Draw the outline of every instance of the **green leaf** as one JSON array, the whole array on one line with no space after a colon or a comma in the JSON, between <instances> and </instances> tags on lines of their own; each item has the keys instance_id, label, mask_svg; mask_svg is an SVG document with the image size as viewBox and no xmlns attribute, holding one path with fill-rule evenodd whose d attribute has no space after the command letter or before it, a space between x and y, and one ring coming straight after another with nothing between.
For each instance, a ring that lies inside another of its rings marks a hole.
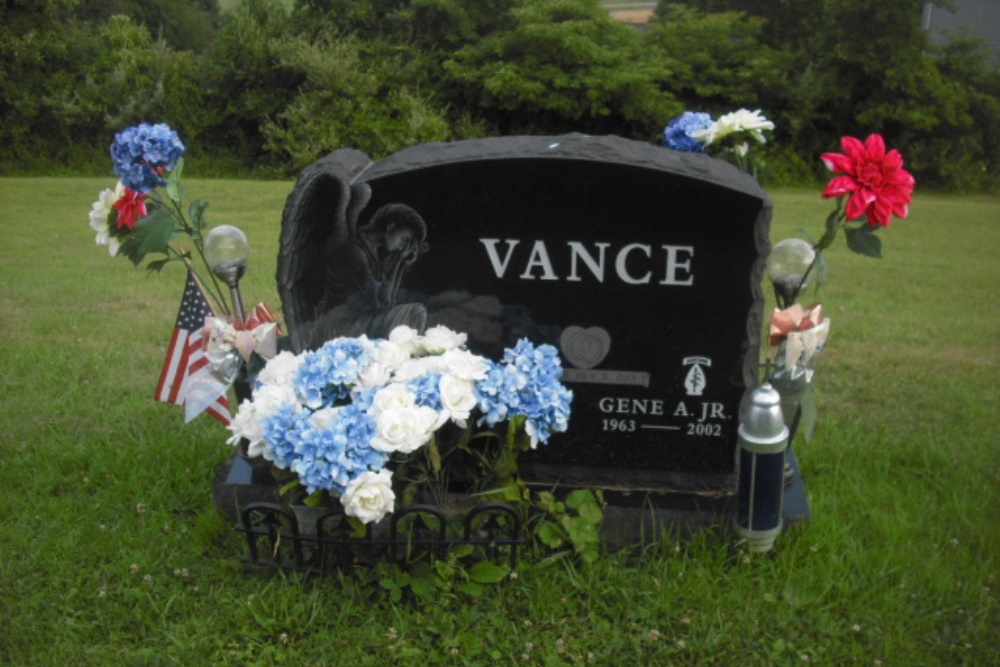
<instances>
[{"instance_id":1,"label":"green leaf","mask_svg":"<svg viewBox=\"0 0 1000 667\"><path fill-rule=\"evenodd\" d=\"M325 496L326 491L322 489L319 489L305 497L302 502L308 507L314 508L318 507Z\"/></svg>"},{"instance_id":2,"label":"green leaf","mask_svg":"<svg viewBox=\"0 0 1000 667\"><path fill-rule=\"evenodd\" d=\"M169 211L159 208L151 214L137 222L133 233L131 237L137 245L137 253L142 256L151 253L167 253L168 245L174 233L174 220Z\"/></svg>"},{"instance_id":3,"label":"green leaf","mask_svg":"<svg viewBox=\"0 0 1000 667\"><path fill-rule=\"evenodd\" d=\"M417 563L409 570L409 585L415 594L426 601L433 601L436 597L438 585L435 573L426 563Z\"/></svg>"},{"instance_id":4,"label":"green leaf","mask_svg":"<svg viewBox=\"0 0 1000 667\"><path fill-rule=\"evenodd\" d=\"M451 551L454 556L459 559L469 556L474 552L475 548L472 544L459 544L454 547Z\"/></svg>"},{"instance_id":5,"label":"green leaf","mask_svg":"<svg viewBox=\"0 0 1000 667\"><path fill-rule=\"evenodd\" d=\"M845 228L845 233L848 247L856 253L866 256L881 259L881 239L875 234L876 229L865 224L859 227L851 228Z\"/></svg>"},{"instance_id":6,"label":"green leaf","mask_svg":"<svg viewBox=\"0 0 1000 667\"><path fill-rule=\"evenodd\" d=\"M182 156L177 162L169 177L166 190L168 196L175 204L179 205L183 198L184 192L181 182L181 178L184 166L184 160Z\"/></svg>"},{"instance_id":7,"label":"green leaf","mask_svg":"<svg viewBox=\"0 0 1000 667\"><path fill-rule=\"evenodd\" d=\"M188 214L192 228L191 236L197 247L200 248L204 230L207 226L205 216L205 212L208 207L208 202L203 202L199 200L194 200L188 208Z\"/></svg>"},{"instance_id":8,"label":"green leaf","mask_svg":"<svg viewBox=\"0 0 1000 667\"><path fill-rule=\"evenodd\" d=\"M585 563L592 564L598 560L600 554L596 544L591 544L578 551L581 558Z\"/></svg>"},{"instance_id":9,"label":"green leaf","mask_svg":"<svg viewBox=\"0 0 1000 667\"><path fill-rule=\"evenodd\" d=\"M840 211L839 207L831 213L826 220L825 231L824 235L814 247L817 252L821 251L829 247L835 241L840 224Z\"/></svg>"},{"instance_id":10,"label":"green leaf","mask_svg":"<svg viewBox=\"0 0 1000 667\"><path fill-rule=\"evenodd\" d=\"M474 582L465 582L458 587L458 590L473 598L478 598L484 596L485 590L482 585Z\"/></svg>"},{"instance_id":11,"label":"green leaf","mask_svg":"<svg viewBox=\"0 0 1000 667\"><path fill-rule=\"evenodd\" d=\"M592 491L588 489L577 489L568 494L566 501L566 506L578 510L582 507L589 505L597 506L597 503Z\"/></svg>"},{"instance_id":12,"label":"green leaf","mask_svg":"<svg viewBox=\"0 0 1000 667\"><path fill-rule=\"evenodd\" d=\"M592 491L588 489L579 489L572 492L567 496L566 503L567 506L576 510L582 520L593 526L599 525L603 518L603 512L598 503L596 497Z\"/></svg>"},{"instance_id":13,"label":"green leaf","mask_svg":"<svg viewBox=\"0 0 1000 667\"><path fill-rule=\"evenodd\" d=\"M554 523L546 521L537 526L535 533L539 540L546 546L550 548L559 548L564 542L566 537L566 533L561 527Z\"/></svg>"},{"instance_id":14,"label":"green leaf","mask_svg":"<svg viewBox=\"0 0 1000 667\"><path fill-rule=\"evenodd\" d=\"M817 254L812 273L815 286L814 293L818 293L821 288L826 284L829 273L829 267L824 255L820 254Z\"/></svg>"},{"instance_id":15,"label":"green leaf","mask_svg":"<svg viewBox=\"0 0 1000 667\"><path fill-rule=\"evenodd\" d=\"M507 565L501 565L487 561L483 561L472 566L469 571L469 575L472 581L482 584L494 584L504 580L510 573L510 567Z\"/></svg>"},{"instance_id":16,"label":"green leaf","mask_svg":"<svg viewBox=\"0 0 1000 667\"><path fill-rule=\"evenodd\" d=\"M441 455L437 443L437 437L435 433L425 445L425 451L427 452L427 456L432 468L435 473L440 473L442 466Z\"/></svg>"},{"instance_id":17,"label":"green leaf","mask_svg":"<svg viewBox=\"0 0 1000 667\"><path fill-rule=\"evenodd\" d=\"M172 258L163 259L152 261L147 264L147 271L151 273L155 272L157 273L161 272L164 267L169 263L176 260Z\"/></svg>"},{"instance_id":18,"label":"green leaf","mask_svg":"<svg viewBox=\"0 0 1000 667\"><path fill-rule=\"evenodd\" d=\"M589 546L597 543L599 539L596 525L590 521L577 518L564 517L563 525L567 532L572 543L578 552L581 552Z\"/></svg>"},{"instance_id":19,"label":"green leaf","mask_svg":"<svg viewBox=\"0 0 1000 667\"><path fill-rule=\"evenodd\" d=\"M300 483L298 479L294 479L279 488L279 496L283 496L295 489Z\"/></svg>"}]
</instances>

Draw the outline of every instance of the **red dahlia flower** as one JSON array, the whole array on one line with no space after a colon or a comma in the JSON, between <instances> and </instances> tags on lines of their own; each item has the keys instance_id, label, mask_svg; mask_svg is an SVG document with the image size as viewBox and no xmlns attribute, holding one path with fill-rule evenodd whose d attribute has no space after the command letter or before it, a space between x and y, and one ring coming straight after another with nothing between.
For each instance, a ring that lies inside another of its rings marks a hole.
<instances>
[{"instance_id":1,"label":"red dahlia flower","mask_svg":"<svg viewBox=\"0 0 1000 667\"><path fill-rule=\"evenodd\" d=\"M125 187L123 196L117 200L114 205L118 212L118 228L127 227L130 231L134 231L137 220L147 215L147 208L145 202L147 195L136 192Z\"/></svg>"},{"instance_id":2,"label":"red dahlia flower","mask_svg":"<svg viewBox=\"0 0 1000 667\"><path fill-rule=\"evenodd\" d=\"M902 155L896 150L886 151L884 141L880 134L871 134L863 144L858 139L846 136L841 139L841 146L845 153L825 153L820 158L831 171L845 175L833 178L822 194L823 199L850 195L846 210L847 220L855 220L867 214L869 227L889 227L893 213L900 218L907 218L914 182L912 175L904 169Z\"/></svg>"}]
</instances>

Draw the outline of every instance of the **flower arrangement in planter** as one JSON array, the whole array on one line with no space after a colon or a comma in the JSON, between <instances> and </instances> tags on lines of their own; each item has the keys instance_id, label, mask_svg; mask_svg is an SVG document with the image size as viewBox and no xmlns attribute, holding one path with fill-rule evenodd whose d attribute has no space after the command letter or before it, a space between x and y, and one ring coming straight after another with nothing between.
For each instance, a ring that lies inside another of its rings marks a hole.
<instances>
[{"instance_id":1,"label":"flower arrangement in planter","mask_svg":"<svg viewBox=\"0 0 1000 667\"><path fill-rule=\"evenodd\" d=\"M760 110L739 109L714 119L706 112L689 111L682 114L668 123L664 130L663 146L669 148L686 152L708 153L732 162L743 171L757 178L760 166L754 153L750 150L751 142L758 144L766 143L765 131L774 130L774 123L762 115Z\"/></svg>"},{"instance_id":2,"label":"flower arrangement in planter","mask_svg":"<svg viewBox=\"0 0 1000 667\"><path fill-rule=\"evenodd\" d=\"M518 506L483 501L465 515L465 539L431 539L432 549L452 548L460 556L479 545L488 552L507 544L513 560L517 546L526 543L522 510L531 503L517 473L517 453L537 447L567 428L572 394L561 382L562 369L556 348L521 340L496 362L474 354L465 347L466 335L438 326L421 333L407 327L395 328L387 339L339 338L300 354L278 351L278 325L263 303L245 314L238 286L249 248L241 231L225 226L209 230L205 217L207 203L196 201L186 206L181 181L186 149L175 131L165 124L143 123L117 134L110 150L119 183L101 192L88 217L98 245L155 273L171 262L182 262L188 271L185 290L156 398L186 406L189 418L206 410L230 428L230 438L257 467L270 469L282 506L247 498L235 527L247 534L252 561L321 573L331 552L349 556L363 542L392 549L410 544L418 532L396 537L401 521L393 520L386 536L373 540L369 529L395 511L397 519L423 521L425 511L442 518L441 508L420 506L451 483L485 501L515 501ZM590 539L601 514L592 495L576 494L566 507L547 497L546 512L581 512L572 517L590 530L561 533L547 522L544 543L554 550L571 544L595 556ZM231 416L227 392L238 376L249 395ZM355 526L349 534L332 535L324 518L336 514ZM494 579L501 570L482 562L474 571L476 581ZM296 555L291 561L276 559L284 537ZM320 511L299 522L294 510L320 507ZM257 511L264 523L251 526L243 517ZM256 548L260 539L270 540L269 556ZM230 257L233 243L242 254L234 267ZM216 278L229 285L229 299Z\"/></svg>"},{"instance_id":3,"label":"flower arrangement in planter","mask_svg":"<svg viewBox=\"0 0 1000 667\"><path fill-rule=\"evenodd\" d=\"M412 503L421 485L440 478L446 458L463 453L475 463L473 477L491 498L521 498L516 475L516 454L548 441L550 434L567 430L572 394L560 381L562 370L555 347L520 341L496 363L465 349L466 335L437 325L423 334L403 325L393 330L387 339L338 338L311 352L278 354L258 373L251 398L242 403L230 426L230 445L245 443L247 456L268 462L287 492L300 488L306 495L304 502L315 505L325 498L338 500L345 514L365 524L381 521L399 505ZM483 429L492 429L507 423L503 436Z\"/></svg>"}]
</instances>

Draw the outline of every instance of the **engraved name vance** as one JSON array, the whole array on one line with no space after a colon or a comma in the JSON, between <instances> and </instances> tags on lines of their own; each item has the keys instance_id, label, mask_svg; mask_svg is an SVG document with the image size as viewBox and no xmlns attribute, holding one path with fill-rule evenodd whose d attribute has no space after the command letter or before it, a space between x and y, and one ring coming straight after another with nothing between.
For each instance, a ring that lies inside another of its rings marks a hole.
<instances>
[{"instance_id":1,"label":"engraved name vance","mask_svg":"<svg viewBox=\"0 0 1000 667\"><path fill-rule=\"evenodd\" d=\"M631 285L693 286L694 282L692 263L695 249L691 246L677 245L654 245L636 242L613 248L611 243L601 242L586 243L575 241L556 244L552 252L544 240L524 241L516 239L480 238L479 242L484 246L491 266L497 278L502 279L509 274L520 280L536 280L578 282L589 280L604 284L607 278ZM556 266L564 267L563 276L557 271ZM553 257L564 261L553 262Z\"/></svg>"}]
</instances>

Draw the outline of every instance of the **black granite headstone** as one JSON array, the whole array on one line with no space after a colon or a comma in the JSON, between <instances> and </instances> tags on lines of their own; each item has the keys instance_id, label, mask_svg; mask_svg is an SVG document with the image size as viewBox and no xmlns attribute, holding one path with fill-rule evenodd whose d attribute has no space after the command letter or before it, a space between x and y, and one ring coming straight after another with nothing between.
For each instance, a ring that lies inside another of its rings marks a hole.
<instances>
[{"instance_id":1,"label":"black granite headstone","mask_svg":"<svg viewBox=\"0 0 1000 667\"><path fill-rule=\"evenodd\" d=\"M525 458L522 473L528 482L592 487L629 494L725 493L733 488L737 433L742 407L757 384L763 297L760 287L768 244L771 204L755 180L722 161L615 137L507 137L415 146L374 163L357 150L338 150L305 170L285 206L278 271L279 288L294 350L311 349L338 335L384 336L398 323L420 328L441 324L468 333L471 350L494 357L522 337L559 347L566 370L564 381L574 392L570 429Z\"/></svg>"}]
</instances>

